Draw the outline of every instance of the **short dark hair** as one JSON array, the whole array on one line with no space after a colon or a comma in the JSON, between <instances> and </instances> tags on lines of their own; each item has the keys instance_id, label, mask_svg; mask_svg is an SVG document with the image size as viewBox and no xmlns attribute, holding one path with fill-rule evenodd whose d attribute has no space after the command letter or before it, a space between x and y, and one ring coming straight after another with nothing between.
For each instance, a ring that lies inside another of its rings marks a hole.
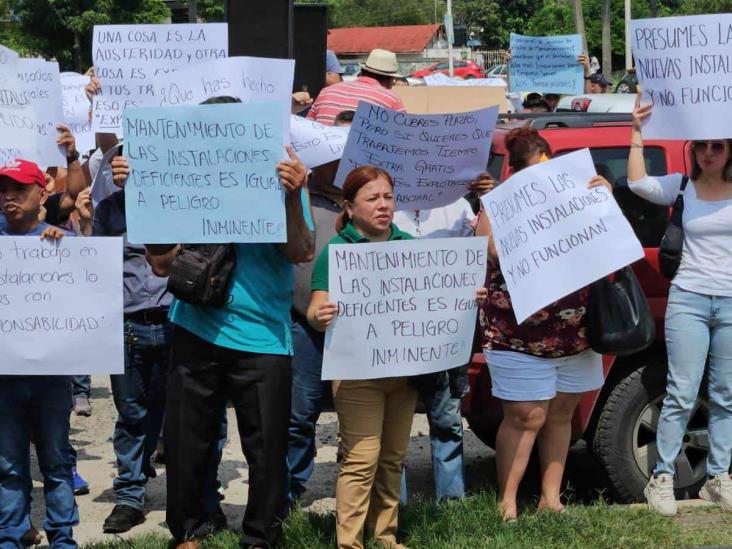
<instances>
[{"instance_id":1,"label":"short dark hair","mask_svg":"<svg viewBox=\"0 0 732 549\"><path fill-rule=\"evenodd\" d=\"M351 123L353 120L355 115L355 111L351 110L344 110L337 114L334 120L334 124L345 122Z\"/></svg>"},{"instance_id":2,"label":"short dark hair","mask_svg":"<svg viewBox=\"0 0 732 549\"><path fill-rule=\"evenodd\" d=\"M239 98L231 96L213 96L200 103L201 105L218 104L239 103L243 102Z\"/></svg>"},{"instance_id":3,"label":"short dark hair","mask_svg":"<svg viewBox=\"0 0 732 549\"><path fill-rule=\"evenodd\" d=\"M376 80L385 88L387 83L393 83L395 77L371 72L366 69L362 69L360 72L360 76L364 76L372 78Z\"/></svg>"},{"instance_id":4,"label":"short dark hair","mask_svg":"<svg viewBox=\"0 0 732 549\"><path fill-rule=\"evenodd\" d=\"M509 164L513 171L515 173L527 167L529 158L538 152L546 154L550 159L553 155L550 146L546 140L540 136L537 130L528 126L524 127L516 128L508 132L504 140L505 146L509 154Z\"/></svg>"}]
</instances>

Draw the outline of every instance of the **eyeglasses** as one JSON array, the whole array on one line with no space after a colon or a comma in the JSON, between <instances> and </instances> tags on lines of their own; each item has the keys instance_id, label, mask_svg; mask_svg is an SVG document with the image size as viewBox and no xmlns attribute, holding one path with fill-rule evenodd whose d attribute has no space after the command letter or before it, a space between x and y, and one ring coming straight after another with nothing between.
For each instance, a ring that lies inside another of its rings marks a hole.
<instances>
[{"instance_id":1,"label":"eyeglasses","mask_svg":"<svg viewBox=\"0 0 732 549\"><path fill-rule=\"evenodd\" d=\"M710 147L712 154L722 154L725 150L725 143L721 142L710 142L698 141L693 143L693 149L695 153L702 153L706 152Z\"/></svg>"}]
</instances>

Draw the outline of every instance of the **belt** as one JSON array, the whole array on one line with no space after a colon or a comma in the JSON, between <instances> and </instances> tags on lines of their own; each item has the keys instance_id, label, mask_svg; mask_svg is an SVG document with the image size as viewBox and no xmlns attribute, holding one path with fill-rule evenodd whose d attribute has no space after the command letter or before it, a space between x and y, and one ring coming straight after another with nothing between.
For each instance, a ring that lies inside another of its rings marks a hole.
<instances>
[{"instance_id":1,"label":"belt","mask_svg":"<svg viewBox=\"0 0 732 549\"><path fill-rule=\"evenodd\" d=\"M168 322L168 307L162 307L160 308L145 309L129 313L124 315L125 320L147 325L162 324Z\"/></svg>"}]
</instances>

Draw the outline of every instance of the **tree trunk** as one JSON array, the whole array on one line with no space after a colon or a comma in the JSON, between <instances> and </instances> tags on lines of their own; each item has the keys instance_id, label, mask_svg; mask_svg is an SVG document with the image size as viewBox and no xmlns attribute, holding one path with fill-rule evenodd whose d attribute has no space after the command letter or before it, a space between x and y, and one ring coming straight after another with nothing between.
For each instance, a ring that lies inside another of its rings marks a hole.
<instances>
[{"instance_id":1,"label":"tree trunk","mask_svg":"<svg viewBox=\"0 0 732 549\"><path fill-rule=\"evenodd\" d=\"M658 11L657 0L649 0L650 13L652 18L656 18L657 16Z\"/></svg>"},{"instance_id":2,"label":"tree trunk","mask_svg":"<svg viewBox=\"0 0 732 549\"><path fill-rule=\"evenodd\" d=\"M189 23L198 23L198 11L197 0L188 0L188 17Z\"/></svg>"},{"instance_id":3,"label":"tree trunk","mask_svg":"<svg viewBox=\"0 0 732 549\"><path fill-rule=\"evenodd\" d=\"M577 34L580 34L582 38L582 44L583 50L589 57L585 28L583 12L582 5L582 0L573 0L574 13L574 17L576 29Z\"/></svg>"},{"instance_id":4,"label":"tree trunk","mask_svg":"<svg viewBox=\"0 0 732 549\"><path fill-rule=\"evenodd\" d=\"M611 33L611 0L603 0L602 23L602 73L609 82L612 76L612 56Z\"/></svg>"}]
</instances>

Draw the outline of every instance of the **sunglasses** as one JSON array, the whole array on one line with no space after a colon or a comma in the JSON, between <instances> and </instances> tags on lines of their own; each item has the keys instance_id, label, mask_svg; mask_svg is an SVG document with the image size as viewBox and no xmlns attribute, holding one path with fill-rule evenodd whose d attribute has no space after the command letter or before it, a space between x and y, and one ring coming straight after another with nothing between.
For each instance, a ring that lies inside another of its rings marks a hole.
<instances>
[{"instance_id":1,"label":"sunglasses","mask_svg":"<svg viewBox=\"0 0 732 549\"><path fill-rule=\"evenodd\" d=\"M710 142L698 141L693 143L693 149L695 153L701 153L706 152L710 147L712 154L722 154L725 150L725 143L721 142Z\"/></svg>"}]
</instances>

